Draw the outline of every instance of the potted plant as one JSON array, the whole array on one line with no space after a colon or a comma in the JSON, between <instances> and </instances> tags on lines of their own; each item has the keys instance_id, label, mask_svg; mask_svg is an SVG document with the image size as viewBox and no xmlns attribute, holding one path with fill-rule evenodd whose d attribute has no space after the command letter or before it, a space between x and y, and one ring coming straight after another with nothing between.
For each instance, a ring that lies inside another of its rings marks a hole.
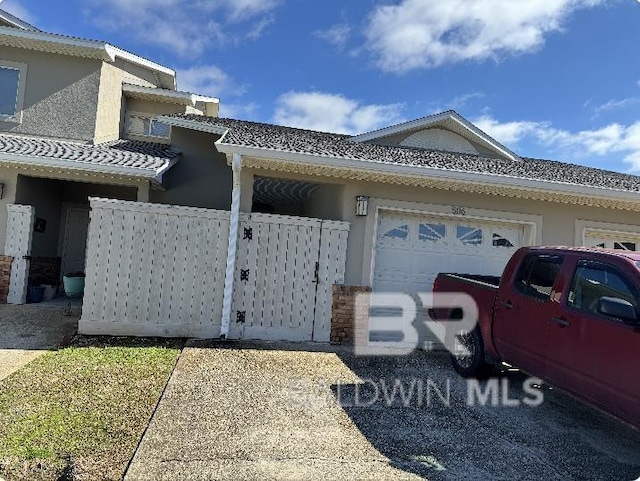
<instances>
[{"instance_id":1,"label":"potted plant","mask_svg":"<svg viewBox=\"0 0 640 481\"><path fill-rule=\"evenodd\" d=\"M85 272L72 272L63 276L63 285L65 293L69 297L82 297L84 292L85 282Z\"/></svg>"}]
</instances>

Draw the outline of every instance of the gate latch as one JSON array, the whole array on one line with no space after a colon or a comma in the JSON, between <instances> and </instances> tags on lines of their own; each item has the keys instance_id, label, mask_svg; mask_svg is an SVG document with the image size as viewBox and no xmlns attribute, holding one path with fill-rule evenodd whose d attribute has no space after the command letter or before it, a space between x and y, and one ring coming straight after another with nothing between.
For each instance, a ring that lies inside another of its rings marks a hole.
<instances>
[{"instance_id":1,"label":"gate latch","mask_svg":"<svg viewBox=\"0 0 640 481\"><path fill-rule=\"evenodd\" d=\"M246 311L237 311L237 318L236 322L239 323L244 324L246 320Z\"/></svg>"},{"instance_id":2,"label":"gate latch","mask_svg":"<svg viewBox=\"0 0 640 481\"><path fill-rule=\"evenodd\" d=\"M252 240L252 228L247 228L245 227L244 229L243 240Z\"/></svg>"}]
</instances>

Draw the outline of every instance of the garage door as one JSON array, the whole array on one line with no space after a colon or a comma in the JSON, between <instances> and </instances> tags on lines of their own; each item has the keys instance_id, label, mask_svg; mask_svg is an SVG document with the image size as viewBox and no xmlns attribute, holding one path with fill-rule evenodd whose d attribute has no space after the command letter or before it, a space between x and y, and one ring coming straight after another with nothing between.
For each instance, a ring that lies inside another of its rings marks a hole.
<instances>
[{"instance_id":1,"label":"garage door","mask_svg":"<svg viewBox=\"0 0 640 481\"><path fill-rule=\"evenodd\" d=\"M620 250L635 251L639 250L640 246L640 235L629 233L609 232L601 230L592 230L586 229L584 235L584 245L588 247L597 247Z\"/></svg>"},{"instance_id":2,"label":"garage door","mask_svg":"<svg viewBox=\"0 0 640 481\"><path fill-rule=\"evenodd\" d=\"M512 254L523 244L524 226L511 223L505 224L463 219L433 216L429 217L388 212L379 216L376 245L373 287L374 291L391 292L401 292L412 294L419 292L430 292L435 278L439 272L453 272L488 275L501 275L503 269Z\"/></svg>"}]
</instances>

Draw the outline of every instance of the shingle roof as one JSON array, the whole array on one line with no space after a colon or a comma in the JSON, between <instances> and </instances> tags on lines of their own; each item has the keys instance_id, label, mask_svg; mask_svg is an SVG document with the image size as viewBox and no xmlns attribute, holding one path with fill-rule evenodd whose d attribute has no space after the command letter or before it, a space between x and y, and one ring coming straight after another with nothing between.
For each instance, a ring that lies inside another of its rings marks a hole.
<instances>
[{"instance_id":1,"label":"shingle roof","mask_svg":"<svg viewBox=\"0 0 640 481\"><path fill-rule=\"evenodd\" d=\"M88 164L93 166L124 167L132 169L138 169L142 175L148 174L149 178L155 178L158 171L167 166L179 156L180 152L165 144L126 140L119 140L95 145L91 144L82 144L64 141L11 135L0 135L0 162L4 154L23 156L33 158L68 161L69 168L81 168Z\"/></svg>"},{"instance_id":2,"label":"shingle roof","mask_svg":"<svg viewBox=\"0 0 640 481\"><path fill-rule=\"evenodd\" d=\"M557 182L635 192L640 192L640 176L626 174L557 161L528 158L512 160L441 151L381 145L365 142L353 142L350 135L335 134L240 120L208 117L193 115L173 115L176 117L198 122L207 123L229 129L221 143L240 146L257 147L306 154L311 154L373 162L386 162L391 164L420 166L473 173L501 175L525 179Z\"/></svg>"}]
</instances>

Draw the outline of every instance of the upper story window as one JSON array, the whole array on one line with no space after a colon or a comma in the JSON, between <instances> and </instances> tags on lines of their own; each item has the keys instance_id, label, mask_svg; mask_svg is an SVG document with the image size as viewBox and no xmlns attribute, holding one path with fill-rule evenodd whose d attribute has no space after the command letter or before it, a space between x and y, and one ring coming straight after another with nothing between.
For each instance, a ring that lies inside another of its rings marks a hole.
<instances>
[{"instance_id":1,"label":"upper story window","mask_svg":"<svg viewBox=\"0 0 640 481\"><path fill-rule=\"evenodd\" d=\"M131 112L127 114L126 125L126 134L130 137L145 137L166 140L170 139L170 126L154 120L157 115L135 112Z\"/></svg>"},{"instance_id":2,"label":"upper story window","mask_svg":"<svg viewBox=\"0 0 640 481\"><path fill-rule=\"evenodd\" d=\"M24 95L24 87L26 75L26 64L4 61L0 60L0 121L20 123L22 119L22 111Z\"/></svg>"}]
</instances>

